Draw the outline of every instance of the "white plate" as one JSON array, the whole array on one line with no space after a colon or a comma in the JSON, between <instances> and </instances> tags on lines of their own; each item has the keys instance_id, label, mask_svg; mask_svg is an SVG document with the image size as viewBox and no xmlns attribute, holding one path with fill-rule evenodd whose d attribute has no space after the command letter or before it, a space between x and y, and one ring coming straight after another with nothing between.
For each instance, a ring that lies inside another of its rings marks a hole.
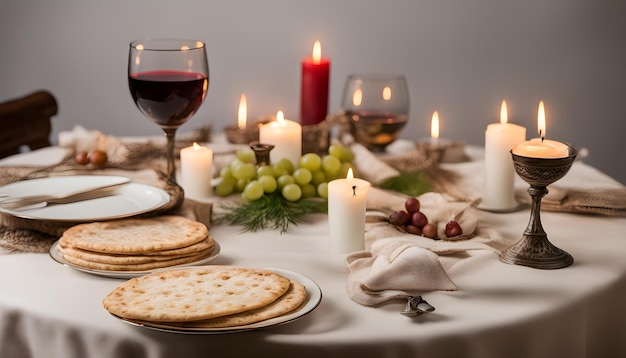
<instances>
[{"instance_id":1,"label":"white plate","mask_svg":"<svg viewBox=\"0 0 626 358\"><path fill-rule=\"evenodd\" d=\"M31 219L67 222L80 222L97 221L117 219L136 215L157 209L170 202L170 195L162 189L143 183L130 182L112 190L112 195L94 199L65 204L58 204L24 210L12 210L0 208L1 212L17 217ZM82 176L58 176L20 181L0 187L0 195L6 195L14 197L43 194L60 195L77 189L82 186L86 187L115 180L120 177L111 176L84 175Z\"/></svg>"},{"instance_id":2,"label":"white plate","mask_svg":"<svg viewBox=\"0 0 626 358\"><path fill-rule=\"evenodd\" d=\"M296 320L313 311L319 304L322 298L322 292L319 286L311 279L301 274L281 269L269 268L273 271L305 286L307 296L299 308L292 312L281 316L247 325L221 328L189 328L173 326L162 322L153 322L137 321L120 317L113 314L113 316L129 324L163 332L187 334L216 334L233 333L270 327L288 323Z\"/></svg>"},{"instance_id":3,"label":"white plate","mask_svg":"<svg viewBox=\"0 0 626 358\"><path fill-rule=\"evenodd\" d=\"M142 276L157 271L165 270L162 268L153 270L135 271L121 271L99 270L87 268L77 265L66 260L62 254L58 250L59 241L56 241L52 246L49 251L50 256L57 262L72 268L83 272L105 277L112 278L128 279L130 278ZM205 264L214 259L218 256L221 250L220 246L216 240L214 246L208 257L195 261L184 264L172 266L166 269L170 269L174 267L181 267Z\"/></svg>"}]
</instances>

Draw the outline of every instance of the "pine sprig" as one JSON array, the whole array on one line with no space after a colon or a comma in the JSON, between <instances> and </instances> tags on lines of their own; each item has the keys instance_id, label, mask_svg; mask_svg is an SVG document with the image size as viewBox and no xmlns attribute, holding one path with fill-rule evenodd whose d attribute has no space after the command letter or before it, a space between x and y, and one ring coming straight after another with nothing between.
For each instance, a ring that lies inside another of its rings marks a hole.
<instances>
[{"instance_id":1,"label":"pine sprig","mask_svg":"<svg viewBox=\"0 0 626 358\"><path fill-rule=\"evenodd\" d=\"M295 202L290 202L283 198L280 194L273 193L264 195L255 201L221 205L225 212L216 218L218 223L225 223L233 225L241 225L244 231L257 231L265 229L279 230L282 233L286 232L290 224L296 225L300 223L303 215L315 213L327 213L327 201L322 199L302 199Z\"/></svg>"}]
</instances>

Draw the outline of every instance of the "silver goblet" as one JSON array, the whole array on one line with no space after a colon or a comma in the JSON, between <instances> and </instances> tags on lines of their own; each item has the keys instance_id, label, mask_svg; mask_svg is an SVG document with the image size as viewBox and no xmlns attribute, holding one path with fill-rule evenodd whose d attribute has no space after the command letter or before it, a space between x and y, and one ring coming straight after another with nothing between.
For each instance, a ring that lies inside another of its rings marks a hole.
<instances>
[{"instance_id":1,"label":"silver goblet","mask_svg":"<svg viewBox=\"0 0 626 358\"><path fill-rule=\"evenodd\" d=\"M511 150L514 167L517 174L530 185L528 192L532 199L530 220L522 237L518 242L501 253L500 260L505 263L522 265L540 269L557 269L567 267L573 263L573 258L570 254L555 246L549 241L541 223L540 214L541 200L548 192L547 186L564 177L571 167L577 155L577 150L568 144L569 153L567 157L559 158L535 158L516 155Z\"/></svg>"}]
</instances>

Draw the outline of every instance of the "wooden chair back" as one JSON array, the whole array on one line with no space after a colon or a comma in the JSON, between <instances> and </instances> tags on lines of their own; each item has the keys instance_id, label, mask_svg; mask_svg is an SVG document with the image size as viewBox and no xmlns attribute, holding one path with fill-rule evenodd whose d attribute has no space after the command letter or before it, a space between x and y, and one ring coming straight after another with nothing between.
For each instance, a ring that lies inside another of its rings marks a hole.
<instances>
[{"instance_id":1,"label":"wooden chair back","mask_svg":"<svg viewBox=\"0 0 626 358\"><path fill-rule=\"evenodd\" d=\"M57 114L58 109L56 101L52 94L46 91L38 91L19 98L0 103L0 158L19 153L23 145L33 150L45 147L51 145L50 139L51 129L51 117Z\"/></svg>"}]
</instances>

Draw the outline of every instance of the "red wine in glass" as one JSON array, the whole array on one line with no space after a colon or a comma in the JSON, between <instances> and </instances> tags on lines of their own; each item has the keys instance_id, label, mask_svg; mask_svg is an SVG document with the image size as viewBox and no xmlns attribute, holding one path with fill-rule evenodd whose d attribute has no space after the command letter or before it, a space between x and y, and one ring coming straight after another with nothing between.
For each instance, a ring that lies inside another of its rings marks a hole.
<instances>
[{"instance_id":1,"label":"red wine in glass","mask_svg":"<svg viewBox=\"0 0 626 358\"><path fill-rule=\"evenodd\" d=\"M156 71L139 72L129 75L129 87L134 101L139 109L150 119L163 128L177 128L187 121L198 109L202 103L206 94L208 86L207 75L191 72L160 70Z\"/></svg>"},{"instance_id":2,"label":"red wine in glass","mask_svg":"<svg viewBox=\"0 0 626 358\"><path fill-rule=\"evenodd\" d=\"M142 113L152 121L160 126L166 138L166 146L167 176L169 182L176 183L175 144L175 137L177 129L194 115L204 100L208 89L209 71L205 45L202 41L179 39L146 39L131 42L129 47L128 74L129 87L133 100Z\"/></svg>"}]
</instances>

